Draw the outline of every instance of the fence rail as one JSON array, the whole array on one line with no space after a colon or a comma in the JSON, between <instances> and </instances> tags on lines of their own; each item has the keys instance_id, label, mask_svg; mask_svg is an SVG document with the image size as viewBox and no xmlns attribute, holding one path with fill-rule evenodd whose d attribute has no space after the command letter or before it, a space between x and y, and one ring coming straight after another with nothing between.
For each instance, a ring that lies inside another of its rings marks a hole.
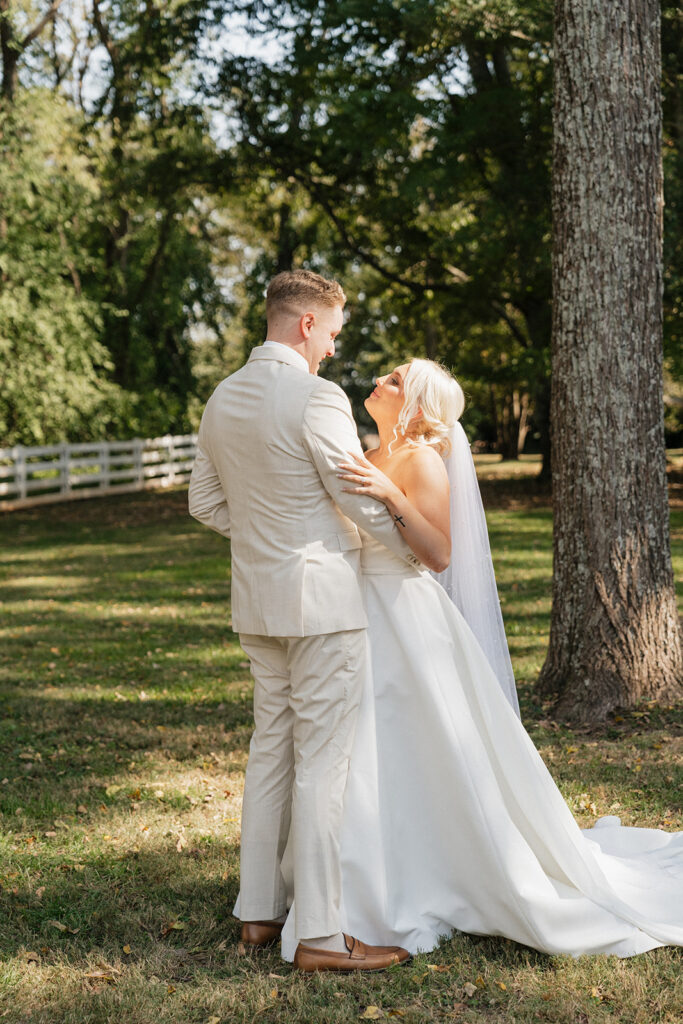
<instances>
[{"instance_id":1,"label":"fence rail","mask_svg":"<svg viewBox=\"0 0 683 1024\"><path fill-rule=\"evenodd\" d=\"M196 450L196 434L124 441L82 443L35 447L17 446L0 450L0 511L17 509L39 504L170 486L188 482Z\"/></svg>"}]
</instances>

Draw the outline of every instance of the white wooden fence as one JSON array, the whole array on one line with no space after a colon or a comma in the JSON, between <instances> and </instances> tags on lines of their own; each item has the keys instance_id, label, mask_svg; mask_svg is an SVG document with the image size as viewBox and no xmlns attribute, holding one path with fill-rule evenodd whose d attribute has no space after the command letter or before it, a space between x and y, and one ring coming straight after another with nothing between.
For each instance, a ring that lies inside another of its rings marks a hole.
<instances>
[{"instance_id":1,"label":"white wooden fence","mask_svg":"<svg viewBox=\"0 0 683 1024\"><path fill-rule=\"evenodd\" d=\"M40 447L17 446L0 450L0 510L11 510L38 504L128 492L185 483L189 478L196 450L196 434L141 440L64 444Z\"/></svg>"}]
</instances>

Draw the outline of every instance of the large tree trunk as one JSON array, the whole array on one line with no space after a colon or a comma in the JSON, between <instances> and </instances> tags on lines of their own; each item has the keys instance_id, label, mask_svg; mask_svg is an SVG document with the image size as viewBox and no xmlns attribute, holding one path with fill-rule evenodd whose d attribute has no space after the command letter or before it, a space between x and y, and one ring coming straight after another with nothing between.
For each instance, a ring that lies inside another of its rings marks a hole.
<instances>
[{"instance_id":1,"label":"large tree trunk","mask_svg":"<svg viewBox=\"0 0 683 1024\"><path fill-rule=\"evenodd\" d=\"M618 5L598 0L556 0L553 212L554 216L552 399L554 542L554 577L550 648L539 682L540 692L559 694L558 716L576 721L598 722L616 707L631 707L646 699L671 700L682 694L683 660L670 554L663 422L661 308L662 272L662 189L660 123L660 18L658 0L626 0Z\"/></svg>"}]
</instances>

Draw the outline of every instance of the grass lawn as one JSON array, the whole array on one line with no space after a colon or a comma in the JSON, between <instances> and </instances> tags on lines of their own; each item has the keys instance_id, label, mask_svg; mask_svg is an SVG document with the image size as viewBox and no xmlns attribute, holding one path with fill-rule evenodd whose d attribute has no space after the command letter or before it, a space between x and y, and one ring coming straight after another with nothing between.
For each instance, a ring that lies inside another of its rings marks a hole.
<instances>
[{"instance_id":1,"label":"grass lawn","mask_svg":"<svg viewBox=\"0 0 683 1024\"><path fill-rule=\"evenodd\" d=\"M661 949L632 959L548 957L505 940L457 935L407 967L372 976L299 976L273 952L245 956L231 909L237 893L240 800L251 725L251 690L247 663L229 626L228 545L188 518L183 492L146 494L44 507L0 516L2 613L0 661L0 1022L31 1024L234 1024L285 1021L321 1024L396 1018L415 1024L432 1021L680 1024L683 1017L681 949ZM502 473L493 467L485 478L494 555L525 722L581 825L604 813L618 813L625 823L681 830L682 709L647 707L618 717L601 733L575 733L552 722L530 692L547 644L551 569L551 516L542 499L526 502L516 480L507 501ZM672 519L678 578L683 577L683 508L673 508Z\"/></svg>"}]
</instances>

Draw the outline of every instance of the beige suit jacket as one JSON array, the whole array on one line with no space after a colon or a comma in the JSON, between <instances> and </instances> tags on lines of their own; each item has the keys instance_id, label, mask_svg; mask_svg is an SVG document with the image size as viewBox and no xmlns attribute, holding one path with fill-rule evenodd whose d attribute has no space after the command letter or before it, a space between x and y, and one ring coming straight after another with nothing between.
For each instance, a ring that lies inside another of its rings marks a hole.
<instances>
[{"instance_id":1,"label":"beige suit jacket","mask_svg":"<svg viewBox=\"0 0 683 1024\"><path fill-rule=\"evenodd\" d=\"M193 517L232 540L232 627L240 633L297 637L366 627L360 583L360 537L357 525L415 566L421 564L404 541L384 505L371 498L344 493L345 482L338 479L338 464L361 449L348 398L336 384L303 371L292 351L282 346L255 348L245 366L221 382L208 402L200 425L197 454L190 481L188 506Z\"/></svg>"}]
</instances>

